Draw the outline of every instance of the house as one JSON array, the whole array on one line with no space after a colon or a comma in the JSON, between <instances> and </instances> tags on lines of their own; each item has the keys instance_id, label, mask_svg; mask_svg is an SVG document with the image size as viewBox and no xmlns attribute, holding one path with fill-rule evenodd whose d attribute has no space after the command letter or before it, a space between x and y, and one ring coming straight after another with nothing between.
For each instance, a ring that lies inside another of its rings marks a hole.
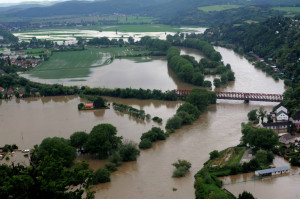
<instances>
[{"instance_id":1,"label":"house","mask_svg":"<svg viewBox=\"0 0 300 200\"><path fill-rule=\"evenodd\" d=\"M0 92L4 92L4 88L0 87Z\"/></svg>"},{"instance_id":2,"label":"house","mask_svg":"<svg viewBox=\"0 0 300 200\"><path fill-rule=\"evenodd\" d=\"M94 108L94 104L92 103L86 103L85 106L86 109L93 109Z\"/></svg>"},{"instance_id":3,"label":"house","mask_svg":"<svg viewBox=\"0 0 300 200\"><path fill-rule=\"evenodd\" d=\"M288 121L289 117L288 116L286 112L285 114L285 112L281 110L280 112L276 113L276 119L279 121Z\"/></svg>"},{"instance_id":4,"label":"house","mask_svg":"<svg viewBox=\"0 0 300 200\"><path fill-rule=\"evenodd\" d=\"M287 131L290 125L290 122L286 121L284 122L278 122L266 123L262 123L262 125L264 128L268 128L270 129L279 131L280 130L282 131L283 130Z\"/></svg>"},{"instance_id":5,"label":"house","mask_svg":"<svg viewBox=\"0 0 300 200\"><path fill-rule=\"evenodd\" d=\"M7 92L7 96L10 97L12 97L14 93L14 90L11 88L9 88Z\"/></svg>"},{"instance_id":6,"label":"house","mask_svg":"<svg viewBox=\"0 0 300 200\"><path fill-rule=\"evenodd\" d=\"M281 111L285 112L286 114L288 111L287 112L287 108L285 108L281 103L276 106L274 108L275 113L277 113Z\"/></svg>"},{"instance_id":7,"label":"house","mask_svg":"<svg viewBox=\"0 0 300 200\"><path fill-rule=\"evenodd\" d=\"M287 108L285 108L281 103L279 104L278 105L274 107L274 112L276 116L276 120L279 121L288 121L289 117L288 115L288 111Z\"/></svg>"},{"instance_id":8,"label":"house","mask_svg":"<svg viewBox=\"0 0 300 200\"><path fill-rule=\"evenodd\" d=\"M279 142L284 144L287 145L288 145L295 142L295 138L290 134L288 133L283 135L279 138Z\"/></svg>"},{"instance_id":9,"label":"house","mask_svg":"<svg viewBox=\"0 0 300 200\"><path fill-rule=\"evenodd\" d=\"M297 110L295 114L292 118L292 120L291 120L293 124L297 127L297 130L300 129L300 110Z\"/></svg>"}]
</instances>

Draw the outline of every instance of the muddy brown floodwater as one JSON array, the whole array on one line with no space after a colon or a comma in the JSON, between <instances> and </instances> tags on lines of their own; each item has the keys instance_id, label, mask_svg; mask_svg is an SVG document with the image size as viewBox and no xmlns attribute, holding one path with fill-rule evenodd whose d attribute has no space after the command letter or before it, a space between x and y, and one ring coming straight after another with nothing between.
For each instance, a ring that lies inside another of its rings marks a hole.
<instances>
[{"instance_id":1,"label":"muddy brown floodwater","mask_svg":"<svg viewBox=\"0 0 300 200\"><path fill-rule=\"evenodd\" d=\"M95 186L96 198L194 198L194 174L202 168L203 164L209 157L209 153L213 150L220 150L238 144L241 136L241 122L247 121L247 113L251 110L262 106L270 112L275 103L251 102L247 105L240 101L234 101L218 100L217 104L209 106L208 111L203 113L198 120L191 125L184 127L170 136L166 141L157 142L151 149L142 151L136 162L123 163L117 172L112 173L111 182ZM117 127L119 135L126 139L138 142L142 133L149 130L153 126L158 126L156 122L139 121L129 116L117 113L112 109L87 112L79 112L76 105L83 100L76 97L48 97L35 99L0 101L0 109L1 145L8 143L17 143L22 148L29 148L41 142L43 138L56 136L68 138L74 131L90 131L94 125L101 123L110 123ZM215 47L222 54L224 62L230 64L236 76L236 82L226 87L220 88L220 90L227 91L283 93L284 86L282 81L276 82L262 72L256 69L244 58L227 49ZM147 100L118 99L108 98L109 100L143 109L153 116L163 117L163 123L160 127L164 127L166 120L175 113L177 108L183 102L170 102ZM179 159L184 159L192 162L192 167L189 173L183 178L172 178L173 163ZM286 176L287 181L281 182L282 177L273 182L273 187L281 187L284 182L286 188L294 184L300 186L298 176ZM92 158L82 157L78 159L89 159L91 168L96 169L102 166L107 161L99 161ZM259 187L267 189L262 191L266 198L271 193L269 183L264 181ZM178 87L191 89L190 85L182 84L177 78L175 82ZM242 185L231 191L235 194L248 189ZM289 193L287 197L297 198L297 190ZM190 53L198 54L199 52L189 49ZM256 196L257 190L253 189L252 193ZM177 192L171 189L177 187Z\"/></svg>"}]
</instances>

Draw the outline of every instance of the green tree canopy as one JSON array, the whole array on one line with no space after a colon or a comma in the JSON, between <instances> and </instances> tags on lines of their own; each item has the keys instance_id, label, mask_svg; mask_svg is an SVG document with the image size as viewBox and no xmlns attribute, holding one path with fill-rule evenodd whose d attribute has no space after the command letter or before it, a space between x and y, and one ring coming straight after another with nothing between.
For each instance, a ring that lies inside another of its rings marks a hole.
<instances>
[{"instance_id":1,"label":"green tree canopy","mask_svg":"<svg viewBox=\"0 0 300 200\"><path fill-rule=\"evenodd\" d=\"M249 125L245 125L242 130L242 134L243 134L242 138L242 142L245 144L247 144L252 148L255 150L263 149L264 150L272 151L279 142L279 140L278 136L272 129L260 128L255 129L253 128Z\"/></svg>"},{"instance_id":2,"label":"green tree canopy","mask_svg":"<svg viewBox=\"0 0 300 200\"><path fill-rule=\"evenodd\" d=\"M187 97L186 100L186 102L190 103L195 106L201 111L205 110L209 104L215 104L216 102L216 94L213 92L208 91L204 89L193 89Z\"/></svg>"},{"instance_id":3,"label":"green tree canopy","mask_svg":"<svg viewBox=\"0 0 300 200\"><path fill-rule=\"evenodd\" d=\"M93 128L89 136L87 141L84 145L84 149L93 154L97 154L99 158L103 159L104 158L105 158L112 153L112 151L116 150L122 142L121 141L122 137L115 136L117 135L117 128L110 124L99 124Z\"/></svg>"},{"instance_id":4,"label":"green tree canopy","mask_svg":"<svg viewBox=\"0 0 300 200\"><path fill-rule=\"evenodd\" d=\"M84 132L77 132L73 133L70 137L70 144L74 147L80 149L82 149L83 146L86 142L88 138L88 134Z\"/></svg>"},{"instance_id":5,"label":"green tree canopy","mask_svg":"<svg viewBox=\"0 0 300 200\"><path fill-rule=\"evenodd\" d=\"M76 157L76 150L74 147L70 146L69 142L65 139L63 138L54 137L52 138L45 138L40 145L35 148L33 158L34 161L37 162L44 159L45 156L51 155L53 158L62 159L63 161L64 166L71 166L71 165Z\"/></svg>"}]
</instances>

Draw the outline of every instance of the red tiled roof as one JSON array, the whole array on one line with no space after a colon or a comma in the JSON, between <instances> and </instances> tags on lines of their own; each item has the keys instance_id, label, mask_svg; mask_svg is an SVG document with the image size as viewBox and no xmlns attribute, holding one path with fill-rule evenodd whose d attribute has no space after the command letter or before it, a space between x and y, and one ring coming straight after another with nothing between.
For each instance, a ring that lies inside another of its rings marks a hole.
<instances>
[{"instance_id":1,"label":"red tiled roof","mask_svg":"<svg viewBox=\"0 0 300 200\"><path fill-rule=\"evenodd\" d=\"M84 105L86 106L84 107L89 108L93 108L94 107L93 103L88 103Z\"/></svg>"}]
</instances>

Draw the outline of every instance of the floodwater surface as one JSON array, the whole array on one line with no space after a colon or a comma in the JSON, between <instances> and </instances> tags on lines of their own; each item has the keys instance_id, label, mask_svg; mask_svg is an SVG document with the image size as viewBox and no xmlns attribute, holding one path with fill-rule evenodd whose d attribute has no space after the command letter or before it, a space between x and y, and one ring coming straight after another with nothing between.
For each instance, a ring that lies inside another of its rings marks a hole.
<instances>
[{"instance_id":1,"label":"floodwater surface","mask_svg":"<svg viewBox=\"0 0 300 200\"><path fill-rule=\"evenodd\" d=\"M155 143L151 149L142 151L136 162L123 163L116 172L112 173L110 183L100 184L94 187L96 198L195 198L193 185L195 173L202 168L203 164L209 157L209 151L219 150L239 144L241 136L241 123L247 121L247 113L251 110L263 106L267 111L271 111L275 103L252 102L245 104L241 101L219 100L216 105L212 105L192 125L186 126L172 134L167 140ZM77 104L83 101L76 97L48 97L43 98L20 100L0 101L0 111L1 145L8 143L17 143L22 148L29 148L39 143L46 137L52 137L56 136L68 138L74 131L90 131L93 126L102 123L110 123L118 128L118 134L125 139L139 142L141 134L149 130L153 126L159 126L163 128L167 119L173 115L178 107L183 102L166 102L162 101L122 99L108 98L109 100L143 109L152 116L158 116L163 118L163 125L150 121L139 121L127 115L120 114L112 109L92 111L77 111ZM236 76L236 82L219 90L230 91L274 93L283 93L284 86L282 81L275 82L272 78L267 76L262 72L256 69L244 58L227 49L216 47L223 57L224 62L230 64ZM275 188L288 187L300 186L298 176L285 176L286 180L279 178L270 184L263 181L259 187L267 189L261 192L266 196L258 195L257 190L247 186L241 185L232 190L235 195L249 189L255 196L272 197L270 185ZM175 168L171 165L179 159L189 160L193 164L190 171L184 178L172 178L172 173ZM99 161L92 158L82 157L78 159L88 159L93 169L98 169L107 161ZM298 198L298 190L291 191L284 197ZM182 84L174 79L176 84ZM192 88L187 85L181 87ZM178 191L173 191L174 187Z\"/></svg>"}]
</instances>

